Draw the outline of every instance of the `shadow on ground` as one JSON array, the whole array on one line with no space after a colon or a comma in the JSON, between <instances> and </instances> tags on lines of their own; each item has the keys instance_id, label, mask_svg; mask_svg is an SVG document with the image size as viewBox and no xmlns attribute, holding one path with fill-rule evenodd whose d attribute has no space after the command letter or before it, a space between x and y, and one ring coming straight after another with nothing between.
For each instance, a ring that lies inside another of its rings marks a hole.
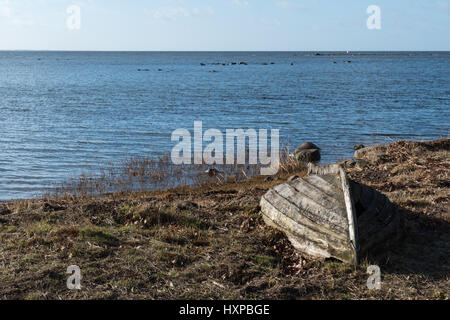
<instances>
[{"instance_id":1,"label":"shadow on ground","mask_svg":"<svg viewBox=\"0 0 450 320\"><path fill-rule=\"evenodd\" d=\"M428 276L436 280L443 279L450 276L450 223L444 220L424 216L420 214L405 210L400 209L404 215L405 219L405 226L403 236L395 242L391 243L384 253L375 253L367 258L371 264L379 264L382 268L384 273L404 275L408 275L412 274Z\"/></svg>"}]
</instances>

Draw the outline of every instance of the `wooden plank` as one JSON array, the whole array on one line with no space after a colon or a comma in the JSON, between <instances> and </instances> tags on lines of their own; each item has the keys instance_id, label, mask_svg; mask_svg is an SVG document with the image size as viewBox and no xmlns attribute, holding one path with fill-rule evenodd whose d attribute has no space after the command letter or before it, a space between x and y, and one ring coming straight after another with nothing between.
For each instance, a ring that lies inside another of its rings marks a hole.
<instances>
[{"instance_id":1,"label":"wooden plank","mask_svg":"<svg viewBox=\"0 0 450 320\"><path fill-rule=\"evenodd\" d=\"M343 209L344 203L343 198L338 200L337 197L333 197L325 193L313 184L303 179L298 179L293 181L289 184L293 187L299 192L303 194L316 202L320 203L326 208L335 210L343 215L344 215L343 210L338 209Z\"/></svg>"},{"instance_id":2,"label":"wooden plank","mask_svg":"<svg viewBox=\"0 0 450 320\"><path fill-rule=\"evenodd\" d=\"M273 207L277 209L277 216L272 212L267 212L263 211L263 215L267 213L271 214L276 218L278 218L278 213L284 214L290 219L296 223L307 228L313 232L312 238L316 237L326 241L332 240L333 241L348 241L348 237L344 234L335 232L331 230L323 225L319 224L315 221L310 219L305 215L303 210L294 205L291 201L283 197L273 189L264 195L262 199L269 203ZM288 225L288 230L292 229Z\"/></svg>"},{"instance_id":3,"label":"wooden plank","mask_svg":"<svg viewBox=\"0 0 450 320\"><path fill-rule=\"evenodd\" d=\"M328 251L328 247L327 242L315 241L308 240L312 237L311 233L311 229L298 224L287 216L280 212L269 202L263 198L261 204L262 211L264 212L263 217L266 223L271 226L284 232L288 237L290 241L296 249L311 255L319 257L332 257ZM293 234L289 231L291 228L296 230Z\"/></svg>"},{"instance_id":4,"label":"wooden plank","mask_svg":"<svg viewBox=\"0 0 450 320\"><path fill-rule=\"evenodd\" d=\"M274 188L275 191L284 198L288 200L298 208L301 208L302 214L306 216L317 224L323 225L338 233L347 233L347 227L348 229L346 218L334 210L325 208L321 203L316 202L287 184L283 184Z\"/></svg>"},{"instance_id":5,"label":"wooden plank","mask_svg":"<svg viewBox=\"0 0 450 320\"><path fill-rule=\"evenodd\" d=\"M332 197L334 197L338 200L342 199L343 195L342 191L340 188L340 180L339 183L339 188L337 185L333 184L335 180L327 178L327 176L321 176L313 175L315 176L310 176L305 179L310 184L314 185L324 193Z\"/></svg>"},{"instance_id":6,"label":"wooden plank","mask_svg":"<svg viewBox=\"0 0 450 320\"><path fill-rule=\"evenodd\" d=\"M294 246L299 250L315 256L326 257L334 256L338 258L342 257L344 260L349 254L348 240L337 239L332 237L332 235L319 233L310 228L298 223L290 217L288 213L282 211L287 209L278 203L274 205L268 201L265 195L261 201L261 206L263 213L264 219L268 224L285 232ZM291 207L294 212L296 211L296 207ZM293 214L298 216L298 212Z\"/></svg>"},{"instance_id":7,"label":"wooden plank","mask_svg":"<svg viewBox=\"0 0 450 320\"><path fill-rule=\"evenodd\" d=\"M349 241L353 244L354 254L354 263L357 265L359 262L358 252L360 248L359 247L358 237L357 230L357 226L356 215L353 200L350 192L350 188L348 180L345 172L341 167L340 171L340 175L342 183L342 188L344 195L348 217L348 223Z\"/></svg>"},{"instance_id":8,"label":"wooden plank","mask_svg":"<svg viewBox=\"0 0 450 320\"><path fill-rule=\"evenodd\" d=\"M290 233L301 235L306 235L311 239L321 239L321 241L332 241L341 242L346 245L348 239L347 235L342 233L337 233L311 219L304 215L303 211L288 200L278 194L275 190L271 190L263 196L262 200L271 205L267 210L262 210L263 213L276 222L277 222L277 219L281 219L280 215L283 215L290 219L284 226ZM295 228L299 228L297 233ZM290 222L296 223L294 225Z\"/></svg>"},{"instance_id":9,"label":"wooden plank","mask_svg":"<svg viewBox=\"0 0 450 320\"><path fill-rule=\"evenodd\" d=\"M312 163L309 163L308 166L308 175L326 175L331 174L338 175L339 173L340 166L337 164L330 165L325 167L321 167L316 165Z\"/></svg>"}]
</instances>

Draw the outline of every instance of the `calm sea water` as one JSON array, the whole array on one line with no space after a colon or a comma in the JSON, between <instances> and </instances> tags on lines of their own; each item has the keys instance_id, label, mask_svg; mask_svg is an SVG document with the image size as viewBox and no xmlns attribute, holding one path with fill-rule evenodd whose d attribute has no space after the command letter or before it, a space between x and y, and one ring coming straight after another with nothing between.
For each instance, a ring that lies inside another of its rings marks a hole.
<instances>
[{"instance_id":1,"label":"calm sea water","mask_svg":"<svg viewBox=\"0 0 450 320\"><path fill-rule=\"evenodd\" d=\"M223 130L229 128L280 129L284 141L294 148L305 141L312 141L322 147L324 161L334 161L353 155L353 145L362 143L389 142L400 139L432 139L450 135L450 53L355 53L351 55L323 53L319 56L312 53L133 53L43 52L0 52L0 200L32 197L40 194L45 188L85 171L93 171L107 162L115 162L131 156L155 156L170 151L174 144L170 140L172 131L178 128L186 128L192 131L194 121L202 119L204 129L215 128ZM218 62L227 64L233 61L249 64L232 66L210 65Z\"/></svg>"}]
</instances>

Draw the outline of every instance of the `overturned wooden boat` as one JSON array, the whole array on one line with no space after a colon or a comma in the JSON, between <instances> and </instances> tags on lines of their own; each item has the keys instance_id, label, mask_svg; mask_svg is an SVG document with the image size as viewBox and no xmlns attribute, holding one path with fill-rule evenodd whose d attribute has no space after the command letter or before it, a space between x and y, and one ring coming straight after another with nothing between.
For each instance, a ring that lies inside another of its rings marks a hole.
<instances>
[{"instance_id":1,"label":"overturned wooden boat","mask_svg":"<svg viewBox=\"0 0 450 320\"><path fill-rule=\"evenodd\" d=\"M324 168L310 164L308 176L303 179L299 178L287 183L277 186L266 193L261 199L261 208L265 222L285 232L295 248L312 256L337 259L347 263L358 264L361 256L368 253L387 241L398 236L402 229L403 220L395 205L390 202L388 198L370 187L349 180L343 168L339 165L334 165Z\"/></svg>"}]
</instances>

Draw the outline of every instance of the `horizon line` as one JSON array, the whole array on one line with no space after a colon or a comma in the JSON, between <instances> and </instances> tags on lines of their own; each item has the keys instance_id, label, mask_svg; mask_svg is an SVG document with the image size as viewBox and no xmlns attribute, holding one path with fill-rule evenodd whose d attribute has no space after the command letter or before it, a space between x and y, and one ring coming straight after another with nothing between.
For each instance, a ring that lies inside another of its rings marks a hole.
<instances>
[{"instance_id":1,"label":"horizon line","mask_svg":"<svg viewBox=\"0 0 450 320\"><path fill-rule=\"evenodd\" d=\"M191 52L195 53L200 52L263 52L271 52L275 53L282 52L306 52L304 53L315 52L319 53L322 52L331 52L354 53L391 53L414 52L424 52L422 53L431 52L450 52L450 50L353 50L287 50L71 50L49 49L0 49L0 52L141 52L145 53L152 52Z\"/></svg>"}]
</instances>

